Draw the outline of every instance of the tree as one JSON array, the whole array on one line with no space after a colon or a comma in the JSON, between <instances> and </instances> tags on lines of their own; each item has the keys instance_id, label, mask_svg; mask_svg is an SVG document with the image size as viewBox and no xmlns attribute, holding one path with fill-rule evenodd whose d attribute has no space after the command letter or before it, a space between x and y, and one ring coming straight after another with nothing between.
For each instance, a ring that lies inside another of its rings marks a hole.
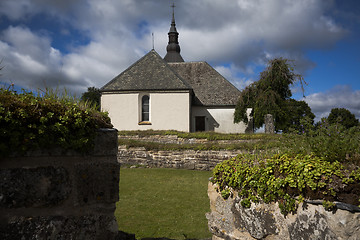
<instances>
[{"instance_id":1,"label":"tree","mask_svg":"<svg viewBox=\"0 0 360 240\"><path fill-rule=\"evenodd\" d=\"M353 114L348 110L344 108L333 108L330 113L327 119L329 124L337 124L337 123L342 125L347 129L352 128L350 127L358 126L359 124L359 120L357 119L356 118L354 114Z\"/></svg>"},{"instance_id":2,"label":"tree","mask_svg":"<svg viewBox=\"0 0 360 240\"><path fill-rule=\"evenodd\" d=\"M275 131L288 130L291 125L297 124L304 115L314 118L310 108L309 108L305 102L297 103L297 100L290 100L292 95L290 86L299 81L302 87L304 83L303 77L299 74L294 73L293 66L289 60L281 58L275 58L277 59L270 60L266 69L260 75L260 79L247 87L242 91L235 109L234 120L235 123L242 121L248 124L249 120L246 112L248 108L252 108L252 111L250 115L253 119L255 129L260 128L264 123L264 116L267 114L272 114L275 121ZM293 110L294 107L299 110Z\"/></svg>"},{"instance_id":3,"label":"tree","mask_svg":"<svg viewBox=\"0 0 360 240\"><path fill-rule=\"evenodd\" d=\"M289 132L291 129L300 132L302 132L306 126L302 126L301 121L303 119L307 119L310 121L307 123L313 125L315 116L312 112L311 109L305 101L298 101L293 99L289 99L287 100L286 101L286 105L287 119L283 124L281 129L285 132Z\"/></svg>"},{"instance_id":4,"label":"tree","mask_svg":"<svg viewBox=\"0 0 360 240\"><path fill-rule=\"evenodd\" d=\"M81 100L88 103L92 106L95 106L99 111L100 109L100 102L101 94L100 89L93 87L88 87L87 92L84 92L81 97Z\"/></svg>"}]
</instances>

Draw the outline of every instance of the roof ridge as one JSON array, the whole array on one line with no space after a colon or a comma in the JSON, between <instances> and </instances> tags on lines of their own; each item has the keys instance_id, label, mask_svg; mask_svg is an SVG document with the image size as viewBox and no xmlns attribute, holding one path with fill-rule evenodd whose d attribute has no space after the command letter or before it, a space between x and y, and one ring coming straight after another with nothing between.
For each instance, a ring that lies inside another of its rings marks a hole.
<instances>
[{"instance_id":1,"label":"roof ridge","mask_svg":"<svg viewBox=\"0 0 360 240\"><path fill-rule=\"evenodd\" d=\"M146 62L149 61L158 62L159 69L163 69L160 71L168 72L169 75L167 80L165 76L159 78L160 82L153 81L150 83L145 82L146 76L142 76L143 81L138 82L138 86L149 87L149 84L156 88L155 86L160 86L162 83L165 87L165 82L164 81L169 81L168 90L172 87L175 89L183 89L192 90L192 88L187 81L184 80L159 54L153 49L146 54L130 66L125 70L111 80L100 89L102 91L109 91L117 85L118 89L121 83L120 89L125 90L131 90L131 88L136 88L136 86L129 85L126 79L128 79L127 75L137 71L136 67L146 66ZM157 74L157 73L148 68L148 73L153 74ZM120 79L125 79L125 83L123 80ZM130 89L125 89L128 87Z\"/></svg>"},{"instance_id":2,"label":"roof ridge","mask_svg":"<svg viewBox=\"0 0 360 240\"><path fill-rule=\"evenodd\" d=\"M182 64L197 63L208 63L205 61L187 61L185 62L168 62L168 64Z\"/></svg>"},{"instance_id":3,"label":"roof ridge","mask_svg":"<svg viewBox=\"0 0 360 240\"><path fill-rule=\"evenodd\" d=\"M233 86L231 87L234 87L237 91L241 92L240 91L233 83L232 85L232 82L227 79L214 68L209 64L210 63L204 62L212 68L210 69L212 69L220 76L225 80Z\"/></svg>"},{"instance_id":4,"label":"roof ridge","mask_svg":"<svg viewBox=\"0 0 360 240\"><path fill-rule=\"evenodd\" d=\"M136 64L142 60L151 53L153 52L158 53L153 49L151 50L146 54L142 57L136 61L123 71L119 74L117 75L110 81L102 87L99 89L101 90L115 81L117 81L115 80L126 72L133 68Z\"/></svg>"}]
</instances>

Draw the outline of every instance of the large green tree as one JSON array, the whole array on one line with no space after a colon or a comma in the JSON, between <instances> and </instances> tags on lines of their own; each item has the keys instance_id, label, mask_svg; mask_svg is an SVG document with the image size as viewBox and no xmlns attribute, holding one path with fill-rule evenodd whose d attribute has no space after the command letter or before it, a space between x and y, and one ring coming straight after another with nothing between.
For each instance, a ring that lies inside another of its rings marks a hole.
<instances>
[{"instance_id":1,"label":"large green tree","mask_svg":"<svg viewBox=\"0 0 360 240\"><path fill-rule=\"evenodd\" d=\"M285 108L286 114L286 119L281 126L281 131L282 129L285 133L291 130L295 130L299 132L303 131L306 127L307 126L302 126L301 121L301 119L307 119L309 124L314 124L314 120L315 116L311 110L311 109L305 101L299 101L289 98L291 99L286 100L286 104Z\"/></svg>"},{"instance_id":2,"label":"large green tree","mask_svg":"<svg viewBox=\"0 0 360 240\"><path fill-rule=\"evenodd\" d=\"M87 92L84 92L81 97L81 100L88 103L93 106L95 106L99 111L100 109L100 102L101 94L100 89L99 89L95 87L88 87Z\"/></svg>"},{"instance_id":3,"label":"large green tree","mask_svg":"<svg viewBox=\"0 0 360 240\"><path fill-rule=\"evenodd\" d=\"M264 116L267 114L272 114L275 121L275 130L277 131L281 130L288 131L290 127L293 127L299 124L301 118L308 117L314 120L314 116L306 102L302 101L298 101L291 99L292 93L290 87L299 81L302 87L304 83L305 83L302 76L294 72L293 63L287 59L277 58L269 61L267 68L260 74L260 79L247 87L242 91L235 109L234 120L235 123L242 121L246 123L250 120L247 115L247 109L252 108L250 116L253 120L254 128L257 129L263 126L264 122Z\"/></svg>"},{"instance_id":4,"label":"large green tree","mask_svg":"<svg viewBox=\"0 0 360 240\"><path fill-rule=\"evenodd\" d=\"M355 115L351 113L348 109L342 108L333 108L330 113L327 119L329 124L338 124L336 123L343 125L346 129L359 125L359 121L360 120L356 119Z\"/></svg>"}]
</instances>

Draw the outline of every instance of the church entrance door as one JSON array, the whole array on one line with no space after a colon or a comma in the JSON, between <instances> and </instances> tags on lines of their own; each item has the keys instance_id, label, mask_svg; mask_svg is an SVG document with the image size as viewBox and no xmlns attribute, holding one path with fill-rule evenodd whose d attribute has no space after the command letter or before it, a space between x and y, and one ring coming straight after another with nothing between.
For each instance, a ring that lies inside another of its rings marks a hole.
<instances>
[{"instance_id":1,"label":"church entrance door","mask_svg":"<svg viewBox=\"0 0 360 240\"><path fill-rule=\"evenodd\" d=\"M195 130L196 132L201 131L205 131L205 116L196 116L195 119Z\"/></svg>"}]
</instances>

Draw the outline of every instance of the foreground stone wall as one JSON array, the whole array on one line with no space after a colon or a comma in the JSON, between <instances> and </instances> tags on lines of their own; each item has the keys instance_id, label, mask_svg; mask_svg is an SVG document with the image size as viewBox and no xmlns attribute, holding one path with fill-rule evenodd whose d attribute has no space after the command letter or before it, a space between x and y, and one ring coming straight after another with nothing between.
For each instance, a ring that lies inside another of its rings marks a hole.
<instances>
[{"instance_id":1,"label":"foreground stone wall","mask_svg":"<svg viewBox=\"0 0 360 240\"><path fill-rule=\"evenodd\" d=\"M163 168L190 169L188 170L210 170L214 168L218 163L236 156L243 152L240 150L236 150L230 151L226 150L214 151L197 151L193 150L171 151L147 151L144 147L136 148L129 148L128 150L126 146L119 146L118 158L118 162L123 165L138 165L150 167Z\"/></svg>"},{"instance_id":2,"label":"foreground stone wall","mask_svg":"<svg viewBox=\"0 0 360 240\"><path fill-rule=\"evenodd\" d=\"M117 152L117 131L112 129L98 131L95 147L91 154L84 156L78 153L61 149L47 149L29 153L25 156L14 156L0 159L0 239L115 239L118 233L118 227L114 216L115 206L119 196L119 165L116 158Z\"/></svg>"},{"instance_id":3,"label":"foreground stone wall","mask_svg":"<svg viewBox=\"0 0 360 240\"><path fill-rule=\"evenodd\" d=\"M356 209L353 212L339 209L334 213L325 210L322 205L318 205L309 203L302 204L299 206L296 214L290 214L285 217L281 214L280 210L276 204L252 204L250 208L243 208L240 203L240 198L236 197L225 200L217 193L213 184L209 182L208 192L210 203L211 212L205 215L207 216L209 228L213 235L213 240L218 239L241 239L248 240L253 239L282 240L289 239L304 240L313 239L323 240L321 239L351 240L360 239L360 215L356 206L344 206Z\"/></svg>"}]
</instances>

